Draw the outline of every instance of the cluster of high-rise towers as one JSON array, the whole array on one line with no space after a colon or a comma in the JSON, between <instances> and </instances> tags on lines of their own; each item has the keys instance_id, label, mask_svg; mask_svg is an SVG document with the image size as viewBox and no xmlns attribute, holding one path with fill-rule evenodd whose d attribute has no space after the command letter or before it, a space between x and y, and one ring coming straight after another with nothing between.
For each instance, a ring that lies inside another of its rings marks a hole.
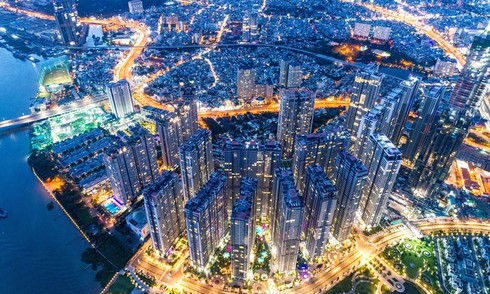
<instances>
[{"instance_id":1,"label":"cluster of high-rise towers","mask_svg":"<svg viewBox=\"0 0 490 294\"><path fill-rule=\"evenodd\" d=\"M472 118L488 83L488 48L474 45L467 63L448 103L444 103L444 88L440 86L427 86L421 97L421 104L411 130L406 129L407 119L420 92L418 78L405 80L381 98L379 92L384 77L375 66L368 66L356 74L349 108L346 113L344 127L340 124L328 125L312 134L315 93L303 88L285 88L280 90L280 110L278 122L277 138L264 143L227 141L222 148L222 162L214 160L211 131L198 128L198 115L195 95L192 88L183 88L181 97L175 101L173 112L144 106L141 113L156 126L165 172L158 174L156 145L149 133L140 128L133 128L126 135L121 134L121 143L106 152L104 156L110 181L116 198L123 202L128 202L143 194L154 249L163 256L167 254L178 237L187 235L190 262L198 271L204 271L214 252L229 232L231 245L232 280L245 283L250 274L252 249L254 244L257 225L268 225L276 255L277 271L287 274L295 272L300 243L304 242L308 258L323 257L327 243L334 239L341 242L349 238L353 225L357 224L369 228L379 225L402 162L412 169L410 180L414 190L429 195L444 181L457 151L466 135ZM133 111L129 86L125 80L108 86L110 102L116 115L123 117ZM475 66L472 56L479 54L479 63ZM485 42L477 38L474 44L488 44L488 37ZM291 168L284 168L284 162L291 162ZM481 79L481 71L485 71L487 76Z\"/></svg>"},{"instance_id":2,"label":"cluster of high-rise towers","mask_svg":"<svg viewBox=\"0 0 490 294\"><path fill-rule=\"evenodd\" d=\"M179 236L187 235L190 262L197 270L204 271L216 248L229 232L231 245L232 279L238 282L245 282L249 276L256 224L268 224L276 254L275 261L279 272L288 274L295 272L300 242L304 242L308 257L312 259L323 256L327 243L333 238L341 242L349 238L354 222L372 228L380 223L402 161L412 169L409 181L416 194L430 196L445 179L483 99L489 95L490 57L490 38L488 34L475 38L464 67L449 100L445 100L445 88L441 86L425 87L417 116L410 130L406 129L407 119L420 92L418 78L407 79L381 98L379 94L384 75L371 65L357 72L344 126L328 126L312 134L312 124L316 93L299 87L302 73L299 65L281 62L280 112L278 121L277 140L262 143L228 141L223 148L223 162L215 164L211 132L198 127L198 112L193 88L183 88L181 97L174 104L174 112L148 107L141 109L144 116L156 126L165 172L158 172L156 144L151 134L140 126L118 133L118 141L103 156L114 195L122 203L129 203L143 195L153 246L156 251L164 257ZM70 0L55 0L54 5L56 19L64 44L75 46L83 36L74 2ZM134 112L129 84L123 80L106 86L111 108L118 119ZM247 13L244 18L244 41L252 41L256 36L256 13ZM251 97L254 79L239 86L239 92ZM292 162L292 168L281 168L283 161Z\"/></svg>"}]
</instances>

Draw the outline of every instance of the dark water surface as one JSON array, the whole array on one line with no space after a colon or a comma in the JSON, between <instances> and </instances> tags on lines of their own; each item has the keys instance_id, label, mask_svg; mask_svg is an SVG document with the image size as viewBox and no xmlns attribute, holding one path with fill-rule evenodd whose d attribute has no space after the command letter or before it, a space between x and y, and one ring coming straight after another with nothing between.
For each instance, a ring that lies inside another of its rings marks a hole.
<instances>
[{"instance_id":1,"label":"dark water surface","mask_svg":"<svg viewBox=\"0 0 490 294\"><path fill-rule=\"evenodd\" d=\"M0 293L100 293L100 286L95 280L95 273L90 266L80 261L81 253L89 246L57 205L52 211L46 208L51 199L38 182L27 164L27 159L29 152L29 133L25 130L0 137L0 207L8 211L8 218L0 220ZM0 48L0 119L13 118L29 112L30 97L34 96L37 90L37 70L31 62L17 60L5 49Z\"/></svg>"}]
</instances>

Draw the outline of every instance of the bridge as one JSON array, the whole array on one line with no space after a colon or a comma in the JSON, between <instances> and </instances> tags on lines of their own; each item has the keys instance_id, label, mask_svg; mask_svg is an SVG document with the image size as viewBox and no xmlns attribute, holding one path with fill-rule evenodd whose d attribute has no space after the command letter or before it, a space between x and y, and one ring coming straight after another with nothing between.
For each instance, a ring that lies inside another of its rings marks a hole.
<instances>
[{"instance_id":1,"label":"bridge","mask_svg":"<svg viewBox=\"0 0 490 294\"><path fill-rule=\"evenodd\" d=\"M15 130L49 118L55 116L64 114L69 112L74 111L86 106L99 103L107 99L107 95L104 94L93 97L87 97L81 100L75 101L65 105L60 106L54 109L43 111L21 116L15 119L5 120L0 122L0 134L6 132Z\"/></svg>"}]
</instances>

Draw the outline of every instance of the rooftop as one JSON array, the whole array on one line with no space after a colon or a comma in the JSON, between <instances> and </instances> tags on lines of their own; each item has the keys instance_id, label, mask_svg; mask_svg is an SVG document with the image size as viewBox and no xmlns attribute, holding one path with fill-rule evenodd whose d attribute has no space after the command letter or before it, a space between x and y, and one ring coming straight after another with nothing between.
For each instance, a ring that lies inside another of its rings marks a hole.
<instances>
[{"instance_id":1,"label":"rooftop","mask_svg":"<svg viewBox=\"0 0 490 294\"><path fill-rule=\"evenodd\" d=\"M132 212L127 216L126 217L126 222L140 229L142 229L147 223L146 213L143 207L140 207Z\"/></svg>"},{"instance_id":2,"label":"rooftop","mask_svg":"<svg viewBox=\"0 0 490 294\"><path fill-rule=\"evenodd\" d=\"M197 145L206 139L211 137L211 133L209 130L203 129L198 129L195 134L188 139L185 143L181 145L180 149L181 153L183 151L189 151L195 149L196 144Z\"/></svg>"},{"instance_id":3,"label":"rooftop","mask_svg":"<svg viewBox=\"0 0 490 294\"><path fill-rule=\"evenodd\" d=\"M377 145L379 145L389 157L396 157L401 159L401 153L397 147L388 139L386 135L378 134L375 134L371 135L371 140L375 141Z\"/></svg>"},{"instance_id":4,"label":"rooftop","mask_svg":"<svg viewBox=\"0 0 490 294\"><path fill-rule=\"evenodd\" d=\"M198 191L196 195L187 201L185 205L185 210L199 213L205 210L209 205L211 200L219 193L224 190L224 188L226 181L226 177L220 172L214 172L210 177L210 178L202 188Z\"/></svg>"},{"instance_id":5,"label":"rooftop","mask_svg":"<svg viewBox=\"0 0 490 294\"><path fill-rule=\"evenodd\" d=\"M251 178L243 178L241 182L239 199L235 203L235 205L233 209L231 218L241 220L249 220L253 213L253 207L254 197L256 192L257 186L257 179Z\"/></svg>"},{"instance_id":6,"label":"rooftop","mask_svg":"<svg viewBox=\"0 0 490 294\"><path fill-rule=\"evenodd\" d=\"M155 182L147 186L142 192L145 197L150 197L157 198L161 196L162 194L160 193L164 188L169 186L175 184L177 180L177 175L169 171L163 171L162 174L155 179Z\"/></svg>"},{"instance_id":7,"label":"rooftop","mask_svg":"<svg viewBox=\"0 0 490 294\"><path fill-rule=\"evenodd\" d=\"M324 198L337 197L337 189L328 177L320 165L311 165L307 167L307 173L315 184L316 189L321 192L321 196Z\"/></svg>"},{"instance_id":8,"label":"rooftop","mask_svg":"<svg viewBox=\"0 0 490 294\"><path fill-rule=\"evenodd\" d=\"M299 193L295 186L294 181L291 170L284 168L279 168L281 169L276 169L274 177L278 177L280 181L280 185L282 185L282 191L285 203L288 207L293 208L302 207L304 206L302 197Z\"/></svg>"}]
</instances>

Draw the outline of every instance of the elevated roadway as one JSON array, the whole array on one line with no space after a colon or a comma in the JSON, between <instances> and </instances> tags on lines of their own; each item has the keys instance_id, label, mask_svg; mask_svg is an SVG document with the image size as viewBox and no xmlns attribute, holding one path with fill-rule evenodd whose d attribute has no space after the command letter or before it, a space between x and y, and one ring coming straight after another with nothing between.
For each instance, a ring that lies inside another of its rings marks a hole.
<instances>
[{"instance_id":1,"label":"elevated roadway","mask_svg":"<svg viewBox=\"0 0 490 294\"><path fill-rule=\"evenodd\" d=\"M21 116L17 118L13 119L5 120L0 122L0 133L2 133L15 130L49 118L55 116L63 114L80 109L80 108L95 104L102 102L107 99L107 95L101 95L94 97L87 97L81 100L75 101L58 107L52 110L43 111Z\"/></svg>"}]
</instances>

